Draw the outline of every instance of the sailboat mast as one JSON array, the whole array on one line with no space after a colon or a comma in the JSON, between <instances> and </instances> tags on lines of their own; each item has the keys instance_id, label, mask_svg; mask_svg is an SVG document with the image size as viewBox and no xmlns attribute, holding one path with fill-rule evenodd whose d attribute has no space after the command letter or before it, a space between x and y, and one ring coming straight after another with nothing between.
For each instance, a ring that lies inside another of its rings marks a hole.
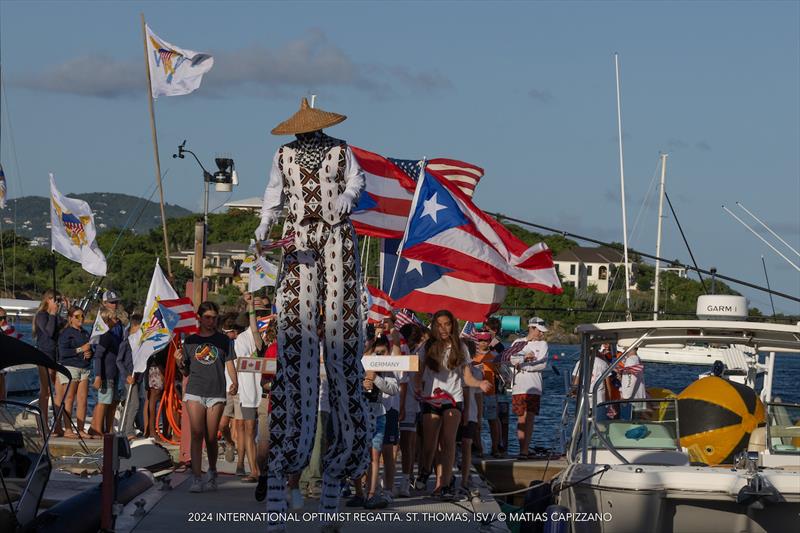
<instances>
[{"instance_id":1,"label":"sailboat mast","mask_svg":"<svg viewBox=\"0 0 800 533\"><path fill-rule=\"evenodd\" d=\"M654 298L653 319L658 321L659 290L660 272L661 241L662 237L663 207L666 169L666 164L667 154L661 152L661 172L659 192L659 206L657 232L655 272L654 293Z\"/></svg>"},{"instance_id":2,"label":"sailboat mast","mask_svg":"<svg viewBox=\"0 0 800 533\"><path fill-rule=\"evenodd\" d=\"M624 261L625 267L626 317L627 322L632 319L630 311L630 266L628 254L627 222L625 192L624 169L623 144L621 114L620 79L619 54L615 52L616 92L618 127L619 151L620 180L621 188L621 201L623 228Z\"/></svg>"}]
</instances>

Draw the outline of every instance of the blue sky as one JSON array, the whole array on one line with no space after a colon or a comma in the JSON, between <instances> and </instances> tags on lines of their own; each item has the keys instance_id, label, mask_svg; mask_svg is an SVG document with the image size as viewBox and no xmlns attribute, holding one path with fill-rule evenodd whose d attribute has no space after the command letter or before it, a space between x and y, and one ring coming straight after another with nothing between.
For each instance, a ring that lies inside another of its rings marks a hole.
<instances>
[{"instance_id":1,"label":"blue sky","mask_svg":"<svg viewBox=\"0 0 800 533\"><path fill-rule=\"evenodd\" d=\"M216 63L198 91L187 96L158 99L156 114L167 201L197 210L201 206L202 183L195 163L170 158L182 139L209 165L218 153L234 157L241 181L232 199L262 195L272 153L285 138L271 136L268 131L295 111L301 96L316 92L319 107L346 114L349 119L328 133L392 158L451 157L480 165L487 171L475 195L481 208L601 239L622 241L619 188L613 52L620 52L630 245L654 254L656 217L655 184L659 151L668 151L667 188L701 267L716 266L720 273L764 284L760 255L765 255L773 289L800 295L800 274L725 213L720 206L741 202L799 250L800 238L800 2L335 2L269 3L247 2L4 2L0 3L0 33L4 86L1 155L12 197L47 193L47 172L54 171L62 192L114 191L142 196L153 190L154 169L147 108L140 12L159 36L181 47L213 54ZM666 221L662 256L689 261L671 216ZM769 310L768 296L744 289L754 306ZM799 304L776 299L778 310L800 314ZM213 195L211 207L224 203L227 195Z\"/></svg>"}]
</instances>

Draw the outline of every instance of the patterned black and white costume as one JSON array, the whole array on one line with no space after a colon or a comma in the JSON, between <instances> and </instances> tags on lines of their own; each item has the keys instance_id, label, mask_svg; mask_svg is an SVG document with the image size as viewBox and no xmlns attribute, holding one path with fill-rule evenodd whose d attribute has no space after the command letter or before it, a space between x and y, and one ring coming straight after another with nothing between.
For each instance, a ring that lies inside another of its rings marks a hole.
<instances>
[{"instance_id":1,"label":"patterned black and white costume","mask_svg":"<svg viewBox=\"0 0 800 533\"><path fill-rule=\"evenodd\" d=\"M320 338L317 330L324 331L324 361L329 387L329 399L334 433L329 448L323 459L323 488L319 511L330 512L337 510L341 479L362 475L368 465L368 408L363 395L363 369L360 363L364 341L362 314L360 270L356 236L348 215L365 186L364 174L346 143L317 131L298 135L296 140L279 148L274 158L262 208L262 227L275 222L283 206L288 206L283 236L295 232L295 239L285 250L276 299L279 315L277 372L272 387L272 404L268 469L267 512L286 513L286 475L300 472L309 462L315 436L319 382ZM281 531L284 524L271 522L268 530Z\"/></svg>"}]
</instances>

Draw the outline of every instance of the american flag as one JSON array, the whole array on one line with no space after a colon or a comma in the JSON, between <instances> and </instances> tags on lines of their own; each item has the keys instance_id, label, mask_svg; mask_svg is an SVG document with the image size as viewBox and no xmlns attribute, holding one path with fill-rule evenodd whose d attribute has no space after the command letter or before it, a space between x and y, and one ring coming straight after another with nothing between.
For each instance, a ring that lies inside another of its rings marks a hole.
<instances>
[{"instance_id":1,"label":"american flag","mask_svg":"<svg viewBox=\"0 0 800 533\"><path fill-rule=\"evenodd\" d=\"M290 244L294 241L295 236L295 232L291 232L282 238L274 241L265 241L261 246L261 250L268 250L278 248L283 248Z\"/></svg>"},{"instance_id":2,"label":"american flag","mask_svg":"<svg viewBox=\"0 0 800 533\"><path fill-rule=\"evenodd\" d=\"M391 317L393 305L392 300L384 292L377 288L370 285L367 285L370 303L368 313L368 323L372 324L381 322L385 319Z\"/></svg>"},{"instance_id":3,"label":"american flag","mask_svg":"<svg viewBox=\"0 0 800 533\"><path fill-rule=\"evenodd\" d=\"M628 366L618 366L616 371L622 374L630 374L639 375L644 372L644 363L639 363Z\"/></svg>"},{"instance_id":4,"label":"american flag","mask_svg":"<svg viewBox=\"0 0 800 533\"><path fill-rule=\"evenodd\" d=\"M501 354L501 361L505 363L511 362L510 361L511 356L518 354L527 344L527 340L524 338L522 338L517 340L508 348Z\"/></svg>"},{"instance_id":5,"label":"american flag","mask_svg":"<svg viewBox=\"0 0 800 533\"><path fill-rule=\"evenodd\" d=\"M478 183L483 176L484 170L481 168L471 164L456 160L443 158L437 158L426 161L426 168L429 172L433 172L456 185L468 196L472 196ZM388 160L395 164L416 181L420 173L422 160L406 160L402 159L388 158Z\"/></svg>"},{"instance_id":6,"label":"american flag","mask_svg":"<svg viewBox=\"0 0 800 533\"><path fill-rule=\"evenodd\" d=\"M404 308L397 312L395 316L395 327L400 328L407 324L413 324L422 325L422 323L416 316L413 312L408 309Z\"/></svg>"},{"instance_id":7,"label":"american flag","mask_svg":"<svg viewBox=\"0 0 800 533\"><path fill-rule=\"evenodd\" d=\"M460 336L461 338L465 338L473 341L477 341L475 335L476 329L475 325L473 321L467 321L461 331Z\"/></svg>"}]
</instances>

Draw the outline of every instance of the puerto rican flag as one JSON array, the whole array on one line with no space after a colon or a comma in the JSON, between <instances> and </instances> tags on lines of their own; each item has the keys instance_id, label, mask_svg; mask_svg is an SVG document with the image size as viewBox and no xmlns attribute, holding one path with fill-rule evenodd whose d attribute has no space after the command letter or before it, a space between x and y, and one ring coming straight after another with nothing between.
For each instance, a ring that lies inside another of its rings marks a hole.
<instances>
[{"instance_id":1,"label":"puerto rican flag","mask_svg":"<svg viewBox=\"0 0 800 533\"><path fill-rule=\"evenodd\" d=\"M450 309L456 318L480 322L499 309L506 296L506 287L484 282L477 282L464 278L464 274L458 271L417 260L410 260L403 256L400 260L391 294L395 306L412 309L418 312L433 313L441 309ZM381 270L382 288L388 295L397 262L397 249L400 243L400 239L384 239L382 243L381 258Z\"/></svg>"},{"instance_id":2,"label":"puerto rican flag","mask_svg":"<svg viewBox=\"0 0 800 533\"><path fill-rule=\"evenodd\" d=\"M350 146L366 177L365 189L350 218L354 225L358 234L388 238L402 238L412 203L417 180L421 170L422 161L387 158L360 148ZM427 162L426 169L437 174L440 178L451 182L470 197L483 174L483 169L474 165L451 159L437 158Z\"/></svg>"},{"instance_id":3,"label":"puerto rican flag","mask_svg":"<svg viewBox=\"0 0 800 533\"><path fill-rule=\"evenodd\" d=\"M440 179L436 175L426 171L418 186L418 191L413 205L402 253L404 259L428 262L458 271L461 279L494 283L499 285L529 288L552 294L560 294L562 290L552 259L552 253L544 243L529 246L515 236L501 224L475 206L471 199L449 181Z\"/></svg>"},{"instance_id":4,"label":"puerto rican flag","mask_svg":"<svg viewBox=\"0 0 800 533\"><path fill-rule=\"evenodd\" d=\"M381 322L385 319L391 317L394 304L387 294L374 286L367 285L367 289L369 293L369 299L368 322L372 324Z\"/></svg>"},{"instance_id":5,"label":"puerto rican flag","mask_svg":"<svg viewBox=\"0 0 800 533\"><path fill-rule=\"evenodd\" d=\"M189 297L167 300L159 300L158 304L165 326L174 334L184 333L188 335L199 332L197 316L191 300Z\"/></svg>"}]
</instances>

